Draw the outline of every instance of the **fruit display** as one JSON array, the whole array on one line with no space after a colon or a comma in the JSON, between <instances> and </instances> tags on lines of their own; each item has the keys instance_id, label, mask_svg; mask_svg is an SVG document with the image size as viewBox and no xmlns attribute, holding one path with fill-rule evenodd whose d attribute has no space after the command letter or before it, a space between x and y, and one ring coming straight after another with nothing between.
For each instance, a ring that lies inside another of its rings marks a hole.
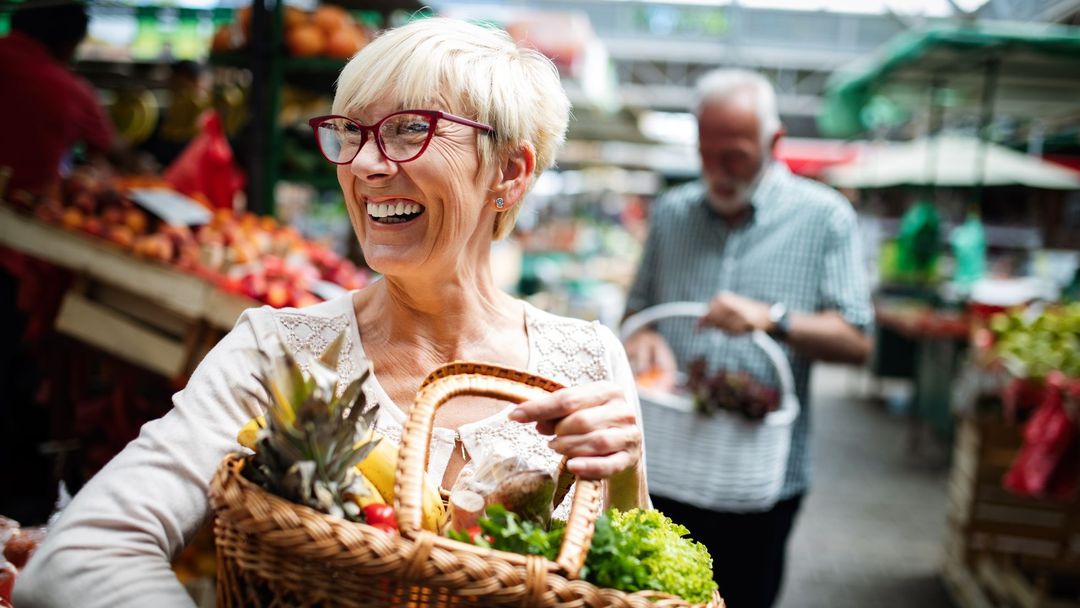
<instances>
[{"instance_id":1,"label":"fruit display","mask_svg":"<svg viewBox=\"0 0 1080 608\"><path fill-rule=\"evenodd\" d=\"M737 412L752 420L759 420L769 413L778 409L780 402L779 390L756 381L748 372L720 370L710 374L705 358L699 358L688 364L688 378L687 387L693 396L695 404L699 412L709 415L722 410Z\"/></svg>"},{"instance_id":2,"label":"fruit display","mask_svg":"<svg viewBox=\"0 0 1080 608\"><path fill-rule=\"evenodd\" d=\"M331 4L324 4L309 12L290 6L284 7L283 21L285 46L290 54L296 57L312 57L319 56L341 59L351 58L371 40L371 34L342 7ZM215 33L212 40L212 51L217 53L233 51L246 47L251 37L252 8L248 6L238 10L235 22L220 27Z\"/></svg>"},{"instance_id":3,"label":"fruit display","mask_svg":"<svg viewBox=\"0 0 1080 608\"><path fill-rule=\"evenodd\" d=\"M1041 380L1057 369L1068 378L1080 378L1080 303L1074 302L1066 305L1050 307L1038 314L1030 310L1018 310L996 314L989 322L991 351L1013 375L1022 378Z\"/></svg>"},{"instance_id":4,"label":"fruit display","mask_svg":"<svg viewBox=\"0 0 1080 608\"><path fill-rule=\"evenodd\" d=\"M362 387L370 373L370 366L339 393L338 359L345 337L341 333L318 359L311 362L309 375L302 371L294 356L285 350L279 357L267 358L264 373L258 378L269 398L265 416L250 421L239 433L238 442L254 451L243 471L247 478L270 492L289 500L347 520L367 523L390 533L396 533L396 516L388 503L393 501L397 448L376 433L373 426L378 410L378 404L368 406ZM425 529L438 531L446 521L445 510L437 486L426 479L421 522ZM251 395L257 400L264 401L259 395Z\"/></svg>"},{"instance_id":5,"label":"fruit display","mask_svg":"<svg viewBox=\"0 0 1080 608\"><path fill-rule=\"evenodd\" d=\"M280 225L274 218L218 209L207 224L193 228L164 223L138 206L126 192L132 187L168 187L155 178L105 179L91 169L78 169L66 179L55 196L13 196L11 202L19 209L31 213L40 220L100 238L138 257L166 264L179 270L199 275L226 291L245 296L276 307L302 307L323 301L316 293L320 283L332 283L346 290L358 289L369 283L369 273L321 244L307 240L294 228Z\"/></svg>"}]
</instances>

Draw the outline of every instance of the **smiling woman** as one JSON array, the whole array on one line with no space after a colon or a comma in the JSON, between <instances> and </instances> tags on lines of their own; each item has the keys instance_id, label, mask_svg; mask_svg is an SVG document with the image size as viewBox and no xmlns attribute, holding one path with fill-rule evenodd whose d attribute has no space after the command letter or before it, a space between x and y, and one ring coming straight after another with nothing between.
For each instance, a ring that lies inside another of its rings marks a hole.
<instances>
[{"instance_id":1,"label":"smiling woman","mask_svg":"<svg viewBox=\"0 0 1080 608\"><path fill-rule=\"evenodd\" d=\"M490 362L544 376L568 388L515 406L482 398L457 398L437 411L427 472L447 487L495 445L509 445L533 467L554 471L563 459L578 478L606 480L606 505L627 509L648 504L639 405L627 357L617 338L605 326L545 313L498 289L490 271L491 242L509 234L526 193L540 173L551 166L566 131L570 107L553 64L538 52L518 47L505 32L447 19L424 19L385 33L354 57L342 71L331 114L310 121L323 155L336 166L354 231L368 264L384 278L363 289L303 310L259 308L246 311L232 331L203 360L164 418L145 425L139 437L81 490L19 579L14 598L18 606L191 606L191 601L169 569L169 562L208 515L207 486L220 460L237 448L237 430L263 410L266 390L254 379L263 358L283 344L303 359L321 354L335 335L345 334L337 369L344 386L358 376L370 360L375 369L367 384L368 401L380 404L375 426L388 441L397 441L418 387L430 371L455 360Z\"/></svg>"}]
</instances>

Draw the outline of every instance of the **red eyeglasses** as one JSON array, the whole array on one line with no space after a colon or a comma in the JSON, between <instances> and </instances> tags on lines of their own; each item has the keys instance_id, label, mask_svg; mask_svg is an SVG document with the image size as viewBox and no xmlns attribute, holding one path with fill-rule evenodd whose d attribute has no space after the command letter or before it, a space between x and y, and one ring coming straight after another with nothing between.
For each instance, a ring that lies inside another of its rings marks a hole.
<instances>
[{"instance_id":1,"label":"red eyeglasses","mask_svg":"<svg viewBox=\"0 0 1080 608\"><path fill-rule=\"evenodd\" d=\"M440 111L424 110L406 110L390 114L372 125L363 125L347 117L336 115L319 116L309 120L320 150L326 159L332 163L342 165L351 163L368 140L368 133L371 132L380 151L389 160L400 163L414 160L424 153L434 134L437 121L443 119L482 130L488 133L494 133L494 128L488 125Z\"/></svg>"}]
</instances>

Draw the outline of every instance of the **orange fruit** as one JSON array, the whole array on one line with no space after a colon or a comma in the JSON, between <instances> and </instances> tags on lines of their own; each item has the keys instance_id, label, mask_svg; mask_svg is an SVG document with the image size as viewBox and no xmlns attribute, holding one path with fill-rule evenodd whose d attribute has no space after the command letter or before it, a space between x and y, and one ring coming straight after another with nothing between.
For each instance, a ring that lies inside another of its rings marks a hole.
<instances>
[{"instance_id":1,"label":"orange fruit","mask_svg":"<svg viewBox=\"0 0 1080 608\"><path fill-rule=\"evenodd\" d=\"M236 13L236 21L239 25L244 35L245 39L250 37L251 30L252 12L253 10L251 4L240 9Z\"/></svg>"},{"instance_id":2,"label":"orange fruit","mask_svg":"<svg viewBox=\"0 0 1080 608\"><path fill-rule=\"evenodd\" d=\"M360 50L360 44L354 28L350 27L342 27L331 34L327 42L325 52L327 56L343 59L349 59Z\"/></svg>"},{"instance_id":3,"label":"orange fruit","mask_svg":"<svg viewBox=\"0 0 1080 608\"><path fill-rule=\"evenodd\" d=\"M306 24L309 22L310 15L306 12L292 6L286 6L283 17L285 32L295 27Z\"/></svg>"},{"instance_id":4,"label":"orange fruit","mask_svg":"<svg viewBox=\"0 0 1080 608\"><path fill-rule=\"evenodd\" d=\"M326 35L330 35L339 30L352 23L352 19L348 12L339 6L328 4L324 4L319 6L312 17L312 21L321 28Z\"/></svg>"},{"instance_id":5,"label":"orange fruit","mask_svg":"<svg viewBox=\"0 0 1080 608\"><path fill-rule=\"evenodd\" d=\"M286 37L286 43L289 50L294 56L301 57L308 57L318 55L323 52L325 45L325 38L321 29L317 26L309 24L302 24L290 30Z\"/></svg>"}]
</instances>

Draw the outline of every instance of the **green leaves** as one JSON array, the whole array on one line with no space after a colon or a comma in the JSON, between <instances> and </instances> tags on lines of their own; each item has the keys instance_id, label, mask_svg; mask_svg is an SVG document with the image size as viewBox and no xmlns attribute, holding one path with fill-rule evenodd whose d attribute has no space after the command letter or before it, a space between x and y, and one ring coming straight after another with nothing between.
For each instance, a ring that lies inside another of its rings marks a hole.
<instances>
[{"instance_id":1,"label":"green leaves","mask_svg":"<svg viewBox=\"0 0 1080 608\"><path fill-rule=\"evenodd\" d=\"M705 546L686 537L689 531L657 510L633 509L625 512L609 510L610 532L602 531L599 519L592 547L586 561L587 572L585 578L596 584L631 591L650 589L669 593L693 602L709 602L717 587L712 575L712 560ZM596 536L610 534L610 538L600 538L601 544L597 546Z\"/></svg>"},{"instance_id":2,"label":"green leaves","mask_svg":"<svg viewBox=\"0 0 1080 608\"><path fill-rule=\"evenodd\" d=\"M710 601L717 588L712 576L712 559L704 546L686 537L688 530L656 510L633 509L625 512L611 510L597 519L591 546L581 575L584 579L601 587L617 589L628 592L654 590L679 596L689 601L704 603ZM551 560L556 559L563 538L564 523L556 520L551 530L529 521L524 521L501 505L491 505L478 523L490 542L481 537L470 537L468 532L450 532L448 536L459 541L522 554L541 555Z\"/></svg>"},{"instance_id":3,"label":"green leaves","mask_svg":"<svg viewBox=\"0 0 1080 608\"><path fill-rule=\"evenodd\" d=\"M494 504L487 508L484 516L477 523L488 540L481 536L471 537L468 531L448 531L448 537L463 542L521 554L540 555L552 560L556 558L563 537L563 527L559 526L549 531L539 524L521 518L500 504Z\"/></svg>"},{"instance_id":4,"label":"green leaves","mask_svg":"<svg viewBox=\"0 0 1080 608\"><path fill-rule=\"evenodd\" d=\"M359 521L360 511L353 498L368 495L369 489L353 468L375 448L371 433L378 411L377 405L368 408L362 388L370 373L370 365L337 396L340 379L337 368L345 337L344 331L327 348L320 358L310 361L306 375L294 356L286 351L274 357L263 355L263 372L254 377L266 392L263 396L247 390L249 396L265 404L267 425L258 435L254 455L245 471L248 478L279 496L333 515Z\"/></svg>"}]
</instances>

